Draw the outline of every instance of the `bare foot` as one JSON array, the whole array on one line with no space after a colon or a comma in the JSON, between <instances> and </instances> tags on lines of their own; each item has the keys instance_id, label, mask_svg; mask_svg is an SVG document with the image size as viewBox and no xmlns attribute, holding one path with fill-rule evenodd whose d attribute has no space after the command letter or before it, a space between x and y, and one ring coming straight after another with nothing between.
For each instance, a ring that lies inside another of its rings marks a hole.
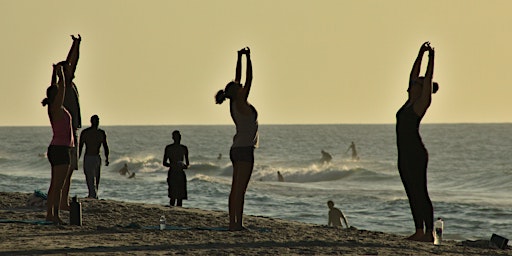
<instances>
[{"instance_id":1,"label":"bare foot","mask_svg":"<svg viewBox=\"0 0 512 256\"><path fill-rule=\"evenodd\" d=\"M425 235L422 230L417 230L414 234L406 238L407 240L416 241L421 241Z\"/></svg>"},{"instance_id":2,"label":"bare foot","mask_svg":"<svg viewBox=\"0 0 512 256\"><path fill-rule=\"evenodd\" d=\"M246 230L248 229L243 226L241 224L240 226L236 226L232 227L229 228L229 231L241 231Z\"/></svg>"},{"instance_id":3,"label":"bare foot","mask_svg":"<svg viewBox=\"0 0 512 256\"><path fill-rule=\"evenodd\" d=\"M57 216L55 217L53 217L52 222L56 225L65 225L67 224L63 221Z\"/></svg>"},{"instance_id":4,"label":"bare foot","mask_svg":"<svg viewBox=\"0 0 512 256\"><path fill-rule=\"evenodd\" d=\"M432 232L428 232L428 230L424 235L424 236L419 239L421 240L417 240L423 242L428 242L432 243L434 242L434 238Z\"/></svg>"}]
</instances>

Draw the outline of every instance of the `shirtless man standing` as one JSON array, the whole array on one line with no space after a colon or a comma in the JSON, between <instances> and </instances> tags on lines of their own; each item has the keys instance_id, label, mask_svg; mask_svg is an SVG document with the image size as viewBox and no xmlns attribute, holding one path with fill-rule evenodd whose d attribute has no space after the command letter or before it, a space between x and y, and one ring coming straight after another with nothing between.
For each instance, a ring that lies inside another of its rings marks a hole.
<instances>
[{"instance_id":1,"label":"shirtless man standing","mask_svg":"<svg viewBox=\"0 0 512 256\"><path fill-rule=\"evenodd\" d=\"M83 146L86 145L86 150L84 156L83 166L89 193L88 198L98 199L97 193L98 191L100 176L101 161L100 152L100 146L103 145L105 158L105 165L109 166L109 150L106 133L101 129L99 129L99 118L96 114L91 117L91 127L85 129L81 132L79 146L79 156L81 158Z\"/></svg>"}]
</instances>

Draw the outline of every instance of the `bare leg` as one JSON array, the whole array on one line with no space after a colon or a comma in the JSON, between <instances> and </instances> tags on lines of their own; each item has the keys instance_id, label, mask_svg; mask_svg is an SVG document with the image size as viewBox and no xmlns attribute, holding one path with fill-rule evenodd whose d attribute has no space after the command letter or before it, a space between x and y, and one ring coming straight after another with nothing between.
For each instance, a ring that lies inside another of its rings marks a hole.
<instances>
[{"instance_id":1,"label":"bare leg","mask_svg":"<svg viewBox=\"0 0 512 256\"><path fill-rule=\"evenodd\" d=\"M69 165L60 165L52 167L51 184L48 193L47 209L47 213L46 220L48 221L52 221L57 224L63 223L59 217L60 203L62 195L62 189L67 176L68 176Z\"/></svg>"},{"instance_id":2,"label":"bare leg","mask_svg":"<svg viewBox=\"0 0 512 256\"><path fill-rule=\"evenodd\" d=\"M68 211L70 210L69 199L69 193L71 182L71 176L73 172L73 168L70 166L69 165L67 175L65 179L65 182L62 188L62 197L60 201L60 209Z\"/></svg>"},{"instance_id":3,"label":"bare leg","mask_svg":"<svg viewBox=\"0 0 512 256\"><path fill-rule=\"evenodd\" d=\"M243 230L243 211L245 194L249 183L253 168L253 162L237 162L232 164L234 169L233 174L232 190L230 196L230 224L229 229L232 231Z\"/></svg>"}]
</instances>

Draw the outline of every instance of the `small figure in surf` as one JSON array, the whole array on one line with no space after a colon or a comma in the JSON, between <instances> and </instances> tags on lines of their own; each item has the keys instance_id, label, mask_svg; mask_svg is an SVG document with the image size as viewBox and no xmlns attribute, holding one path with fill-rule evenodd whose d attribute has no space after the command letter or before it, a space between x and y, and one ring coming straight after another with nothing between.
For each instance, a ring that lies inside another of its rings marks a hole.
<instances>
[{"instance_id":1,"label":"small figure in surf","mask_svg":"<svg viewBox=\"0 0 512 256\"><path fill-rule=\"evenodd\" d=\"M322 163L328 163L332 160L332 156L327 152L323 150L321 150L322 157L321 160Z\"/></svg>"},{"instance_id":2,"label":"small figure in surf","mask_svg":"<svg viewBox=\"0 0 512 256\"><path fill-rule=\"evenodd\" d=\"M433 206L428 193L427 184L427 175L428 153L422 141L419 131L420 123L431 103L432 98L432 94L437 92L438 88L438 84L433 82L434 62L434 57L435 53L429 42L425 42L421 47L412 69L410 76L408 90L408 98L404 105L400 108L396 114L396 127L398 158L398 170L408 198L416 230L414 234L408 237L409 240L428 242L433 242ZM425 77L419 76L423 54L428 51L428 62Z\"/></svg>"},{"instance_id":3,"label":"small figure in surf","mask_svg":"<svg viewBox=\"0 0 512 256\"><path fill-rule=\"evenodd\" d=\"M280 172L281 171L277 171L278 181L280 182L284 182L284 178Z\"/></svg>"},{"instance_id":4,"label":"small figure in surf","mask_svg":"<svg viewBox=\"0 0 512 256\"><path fill-rule=\"evenodd\" d=\"M329 208L328 217L328 226L331 227L331 226L337 228L343 228L342 224L342 220L344 224L346 228L349 228L348 222L345 216L339 208L334 207L334 202L330 200L326 203Z\"/></svg>"},{"instance_id":5,"label":"small figure in surf","mask_svg":"<svg viewBox=\"0 0 512 256\"><path fill-rule=\"evenodd\" d=\"M254 163L254 150L258 145L258 114L255 108L247 101L252 83L253 73L249 47L238 50L236 69L235 80L227 84L224 90L219 90L215 97L216 104L222 104L226 99L230 99L230 113L236 127L236 131L230 151L230 157L233 167L233 175L230 195L229 196L229 231L239 231L245 229L243 226L243 214L244 200L247 187L253 171ZM244 85L240 84L242 72L242 56L246 55L246 80Z\"/></svg>"},{"instance_id":6,"label":"small figure in surf","mask_svg":"<svg viewBox=\"0 0 512 256\"><path fill-rule=\"evenodd\" d=\"M134 177L135 175L135 173L133 172L130 173L130 172L126 163L125 163L123 167L119 170L118 169L119 174L125 176L126 174L130 175L127 177L130 179Z\"/></svg>"},{"instance_id":7,"label":"small figure in surf","mask_svg":"<svg viewBox=\"0 0 512 256\"><path fill-rule=\"evenodd\" d=\"M222 155L220 152L217 158L217 160L221 160L222 159Z\"/></svg>"},{"instance_id":8,"label":"small figure in surf","mask_svg":"<svg viewBox=\"0 0 512 256\"><path fill-rule=\"evenodd\" d=\"M181 136L180 131L176 130L172 132L172 136L174 143L167 145L164 152L163 163L164 166L169 167L167 180L168 186L168 196L170 199L170 206L175 206L182 207L182 201L188 199L186 183L186 175L183 169L188 169L189 166L188 149L185 145L180 144L181 142Z\"/></svg>"},{"instance_id":9,"label":"small figure in surf","mask_svg":"<svg viewBox=\"0 0 512 256\"><path fill-rule=\"evenodd\" d=\"M348 153L349 150L352 150L352 160L356 161L360 159L359 158L356 148L356 147L354 142L351 142L351 144L345 153Z\"/></svg>"}]
</instances>

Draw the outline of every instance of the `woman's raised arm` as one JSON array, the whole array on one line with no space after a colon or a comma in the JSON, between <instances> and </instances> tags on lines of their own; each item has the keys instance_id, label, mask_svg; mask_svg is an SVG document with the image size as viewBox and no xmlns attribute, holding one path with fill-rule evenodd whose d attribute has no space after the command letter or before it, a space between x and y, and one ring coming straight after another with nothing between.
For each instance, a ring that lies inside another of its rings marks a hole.
<instances>
[{"instance_id":1,"label":"woman's raised arm","mask_svg":"<svg viewBox=\"0 0 512 256\"><path fill-rule=\"evenodd\" d=\"M70 65L73 76L76 69L79 57L79 49L81 41L81 37L79 33L77 38L73 35L71 35L73 42L69 52L66 60Z\"/></svg>"},{"instance_id":2,"label":"woman's raised arm","mask_svg":"<svg viewBox=\"0 0 512 256\"><path fill-rule=\"evenodd\" d=\"M63 104L64 100L65 90L65 85L66 83L62 65L58 64L59 65L54 65L54 74L55 72L58 78L58 81L56 85L58 89L57 93L53 101L50 106L51 108L50 110L54 118L59 119L62 115Z\"/></svg>"},{"instance_id":3,"label":"woman's raised arm","mask_svg":"<svg viewBox=\"0 0 512 256\"><path fill-rule=\"evenodd\" d=\"M243 88L245 93L245 101L248 98L252 83L253 76L252 63L250 56L250 49L247 47L245 52L247 60L246 75L246 80Z\"/></svg>"},{"instance_id":4,"label":"woman's raised arm","mask_svg":"<svg viewBox=\"0 0 512 256\"><path fill-rule=\"evenodd\" d=\"M420 48L418 55L413 65L410 75L409 86L417 79L418 79L420 72L422 59L425 52L426 51L427 51L430 44L429 42L424 42Z\"/></svg>"}]
</instances>

